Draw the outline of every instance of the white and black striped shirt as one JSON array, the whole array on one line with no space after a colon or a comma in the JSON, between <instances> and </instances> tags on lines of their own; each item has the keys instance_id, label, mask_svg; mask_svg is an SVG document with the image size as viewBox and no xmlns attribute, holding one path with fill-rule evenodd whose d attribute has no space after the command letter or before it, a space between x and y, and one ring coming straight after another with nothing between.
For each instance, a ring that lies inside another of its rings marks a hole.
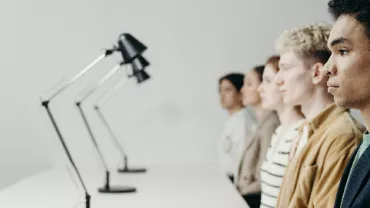
<instances>
[{"instance_id":1,"label":"white and black striped shirt","mask_svg":"<svg viewBox=\"0 0 370 208\"><path fill-rule=\"evenodd\" d=\"M289 162L289 155L292 144L293 139L298 135L298 128L303 122L303 120L294 125L285 132L280 132L282 131L281 126L278 127L272 137L270 145L265 159L262 165L260 174L261 178L261 187L262 191L261 202L261 208L275 208L280 189L285 171L287 166Z\"/></svg>"}]
</instances>

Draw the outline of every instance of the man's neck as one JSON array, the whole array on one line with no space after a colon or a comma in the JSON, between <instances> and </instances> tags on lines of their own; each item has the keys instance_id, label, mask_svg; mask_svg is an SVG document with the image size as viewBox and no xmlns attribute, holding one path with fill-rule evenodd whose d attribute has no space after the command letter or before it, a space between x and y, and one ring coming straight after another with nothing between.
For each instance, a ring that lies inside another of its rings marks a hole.
<instances>
[{"instance_id":1,"label":"man's neck","mask_svg":"<svg viewBox=\"0 0 370 208\"><path fill-rule=\"evenodd\" d=\"M296 107L288 106L284 106L278 109L277 108L277 112L281 125L285 127L290 126L303 119L305 118L294 108Z\"/></svg>"},{"instance_id":2,"label":"man's neck","mask_svg":"<svg viewBox=\"0 0 370 208\"><path fill-rule=\"evenodd\" d=\"M310 120L317 116L319 114L326 108L330 105L333 104L333 101L331 97L325 93L321 92L323 93L314 93L314 95L308 99L307 100L306 102L301 104L302 113L303 113L306 119L306 120Z\"/></svg>"},{"instance_id":3,"label":"man's neck","mask_svg":"<svg viewBox=\"0 0 370 208\"><path fill-rule=\"evenodd\" d=\"M234 115L234 114L242 109L242 106L237 106L239 107L235 107L233 108L228 110L228 112L230 116Z\"/></svg>"}]
</instances>

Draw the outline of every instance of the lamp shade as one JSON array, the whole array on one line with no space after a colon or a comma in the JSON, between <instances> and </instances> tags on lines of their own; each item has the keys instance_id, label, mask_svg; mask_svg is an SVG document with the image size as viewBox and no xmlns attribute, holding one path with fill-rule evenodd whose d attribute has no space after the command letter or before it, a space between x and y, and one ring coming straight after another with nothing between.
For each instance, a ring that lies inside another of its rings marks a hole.
<instances>
[{"instance_id":1,"label":"lamp shade","mask_svg":"<svg viewBox=\"0 0 370 208\"><path fill-rule=\"evenodd\" d=\"M120 35L118 41L118 49L121 53L124 62L127 63L131 62L134 58L142 54L147 48L147 47L131 35L127 33L124 33Z\"/></svg>"},{"instance_id":2,"label":"lamp shade","mask_svg":"<svg viewBox=\"0 0 370 208\"><path fill-rule=\"evenodd\" d=\"M144 69L136 71L134 68L135 73L134 71L135 75L134 75L136 78L138 83L141 83L149 79L150 79L150 77Z\"/></svg>"},{"instance_id":3,"label":"lamp shade","mask_svg":"<svg viewBox=\"0 0 370 208\"><path fill-rule=\"evenodd\" d=\"M134 70L136 69L137 70L141 70L145 68L151 64L145 59L145 58L141 56L137 56L137 57L133 59L131 63Z\"/></svg>"}]
</instances>

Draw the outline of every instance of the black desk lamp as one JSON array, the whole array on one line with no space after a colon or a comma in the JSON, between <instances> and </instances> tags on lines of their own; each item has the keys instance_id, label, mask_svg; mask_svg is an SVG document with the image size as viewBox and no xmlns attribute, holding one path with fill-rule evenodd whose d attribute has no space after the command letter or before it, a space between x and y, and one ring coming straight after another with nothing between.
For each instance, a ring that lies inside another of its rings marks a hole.
<instances>
[{"instance_id":1,"label":"black desk lamp","mask_svg":"<svg viewBox=\"0 0 370 208\"><path fill-rule=\"evenodd\" d=\"M145 72L145 68L151 64L145 59L141 56L139 56L133 60L132 65L133 71L132 75L129 75L129 77L136 77L137 81L139 84L149 79L151 77Z\"/></svg>"},{"instance_id":2,"label":"black desk lamp","mask_svg":"<svg viewBox=\"0 0 370 208\"><path fill-rule=\"evenodd\" d=\"M108 131L108 132L116 147L121 154L123 158L123 163L124 163L122 168L118 168L118 172L123 173L143 173L147 171L145 168L130 168L128 164L128 156L127 154L118 140L104 115L101 110L101 108L117 91L127 83L127 78L123 78L122 80L117 83L114 87L107 92L103 94L101 98L97 101L94 107L100 119ZM136 77L137 81L139 84L145 81L151 77L145 72L145 67L150 66L149 62L144 59L143 57L139 56L132 62L133 71L131 75L128 75L128 77Z\"/></svg>"},{"instance_id":3,"label":"black desk lamp","mask_svg":"<svg viewBox=\"0 0 370 208\"><path fill-rule=\"evenodd\" d=\"M126 62L130 62L131 61L145 51L148 48L128 33L124 33L119 36L118 47L115 46L111 49L106 50L104 53L99 56L76 75L60 86L50 95L46 99L41 96L41 105L45 108L55 130L69 161L73 168L84 191L85 197L85 207L90 208L90 203L91 197L88 191L80 173L72 157L64 139L49 106L50 102L59 94L65 90L85 74L89 71L98 63L118 50L121 54Z\"/></svg>"},{"instance_id":4,"label":"black desk lamp","mask_svg":"<svg viewBox=\"0 0 370 208\"><path fill-rule=\"evenodd\" d=\"M104 187L99 188L98 191L101 193L127 193L136 192L136 189L132 187L123 186L117 187L119 186L110 186L110 174L108 166L100 149L94 134L86 116L86 115L82 107L82 103L92 94L97 90L98 90L100 86L110 79L114 74L118 72L118 71L124 63L121 63L112 68L109 73L104 76L96 85L81 96L81 98L77 99L76 103L75 103L78 108L88 132L94 146L98 154L100 160L104 168L106 176L105 177L105 183Z\"/></svg>"}]
</instances>

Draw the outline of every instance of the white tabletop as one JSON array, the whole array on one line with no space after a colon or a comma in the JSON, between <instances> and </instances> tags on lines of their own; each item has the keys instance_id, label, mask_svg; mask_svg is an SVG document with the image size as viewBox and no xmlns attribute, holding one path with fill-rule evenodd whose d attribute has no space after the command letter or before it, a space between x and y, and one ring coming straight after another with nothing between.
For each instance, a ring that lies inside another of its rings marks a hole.
<instances>
[{"instance_id":1,"label":"white tabletop","mask_svg":"<svg viewBox=\"0 0 370 208\"><path fill-rule=\"evenodd\" d=\"M217 167L210 165L179 165L177 166L158 166L149 168L147 173L143 174L124 175L112 170L111 177L111 185L134 185L137 189L137 193L125 194L101 194L97 192L97 188L103 185L104 180L103 174L96 171L88 171L84 169L82 172L84 179L91 196L91 208L122 208L126 207L133 208L142 208L146 207L157 208L249 208L235 188L221 172ZM84 196L76 186L65 169L61 168L54 168L25 179L16 184L5 189L0 192L0 207L9 208L20 208L24 207L41 208L75 208L79 201L82 201ZM84 204L80 204L77 208L84 208Z\"/></svg>"}]
</instances>

